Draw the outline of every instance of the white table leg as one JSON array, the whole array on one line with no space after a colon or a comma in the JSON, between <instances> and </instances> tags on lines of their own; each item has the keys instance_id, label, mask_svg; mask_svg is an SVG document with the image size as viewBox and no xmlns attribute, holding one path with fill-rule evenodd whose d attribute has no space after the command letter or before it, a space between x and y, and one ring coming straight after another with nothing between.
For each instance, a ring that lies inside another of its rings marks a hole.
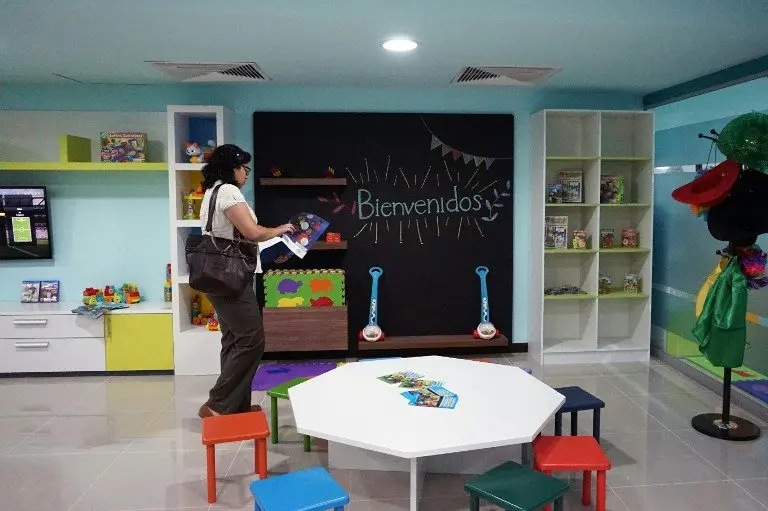
<instances>
[{"instance_id":1,"label":"white table leg","mask_svg":"<svg viewBox=\"0 0 768 511\"><path fill-rule=\"evenodd\" d=\"M422 489L425 476L425 471L421 458L412 458L410 461L410 511L418 511L419 502L421 497Z\"/></svg>"}]
</instances>

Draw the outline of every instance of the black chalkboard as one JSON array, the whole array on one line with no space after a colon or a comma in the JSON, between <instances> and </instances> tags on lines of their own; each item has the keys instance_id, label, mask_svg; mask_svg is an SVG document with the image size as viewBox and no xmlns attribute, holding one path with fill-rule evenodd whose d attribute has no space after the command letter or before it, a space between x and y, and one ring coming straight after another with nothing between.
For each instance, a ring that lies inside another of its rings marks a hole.
<instances>
[{"instance_id":1,"label":"black chalkboard","mask_svg":"<svg viewBox=\"0 0 768 511\"><path fill-rule=\"evenodd\" d=\"M332 222L329 231L340 232L349 243L348 251L310 252L302 261L295 258L281 268L343 268L346 272L351 348L356 347L357 332L367 324L371 281L368 268L379 265L385 271L379 285L379 324L388 336L470 334L480 321L480 281L474 269L481 264L489 267L488 283L492 323L508 337L511 331L513 256L513 207L512 200L514 119L512 115L316 113L256 112L253 117L255 210L262 225L280 224L299 211L312 212ZM269 177L274 166L290 177L323 177L330 166L337 177L348 178L346 187L316 186L295 187L259 185L259 177Z\"/></svg>"}]
</instances>

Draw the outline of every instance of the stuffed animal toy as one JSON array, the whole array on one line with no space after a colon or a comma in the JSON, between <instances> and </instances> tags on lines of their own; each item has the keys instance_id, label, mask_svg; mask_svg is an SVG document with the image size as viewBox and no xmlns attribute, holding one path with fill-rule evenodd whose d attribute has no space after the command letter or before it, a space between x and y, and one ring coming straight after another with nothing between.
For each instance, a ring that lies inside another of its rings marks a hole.
<instances>
[{"instance_id":1,"label":"stuffed animal toy","mask_svg":"<svg viewBox=\"0 0 768 511\"><path fill-rule=\"evenodd\" d=\"M185 142L185 154L188 159L189 163L203 163L203 152L198 143L194 142Z\"/></svg>"}]
</instances>

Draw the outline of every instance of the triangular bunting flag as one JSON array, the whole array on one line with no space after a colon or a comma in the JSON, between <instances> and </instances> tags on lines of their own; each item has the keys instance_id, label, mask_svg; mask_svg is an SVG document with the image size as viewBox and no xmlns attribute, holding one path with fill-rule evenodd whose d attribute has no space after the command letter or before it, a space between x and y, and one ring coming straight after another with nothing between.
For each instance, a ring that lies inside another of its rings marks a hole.
<instances>
[{"instance_id":1,"label":"triangular bunting flag","mask_svg":"<svg viewBox=\"0 0 768 511\"><path fill-rule=\"evenodd\" d=\"M495 160L495 158L487 157L485 158L486 168L489 169L492 164Z\"/></svg>"},{"instance_id":2,"label":"triangular bunting flag","mask_svg":"<svg viewBox=\"0 0 768 511\"><path fill-rule=\"evenodd\" d=\"M430 150L433 150L441 145L441 143L439 139L433 135L432 138L431 143Z\"/></svg>"},{"instance_id":3,"label":"triangular bunting flag","mask_svg":"<svg viewBox=\"0 0 768 511\"><path fill-rule=\"evenodd\" d=\"M442 156L446 156L452 149L448 146L444 144L442 146Z\"/></svg>"},{"instance_id":4,"label":"triangular bunting flag","mask_svg":"<svg viewBox=\"0 0 768 511\"><path fill-rule=\"evenodd\" d=\"M467 153L463 153L463 160L465 164L470 162L472 159L472 155L466 154Z\"/></svg>"},{"instance_id":5,"label":"triangular bunting flag","mask_svg":"<svg viewBox=\"0 0 768 511\"><path fill-rule=\"evenodd\" d=\"M454 149L454 150L451 151L454 161L458 160L461 154L460 151L458 151Z\"/></svg>"},{"instance_id":6,"label":"triangular bunting flag","mask_svg":"<svg viewBox=\"0 0 768 511\"><path fill-rule=\"evenodd\" d=\"M480 156L474 156L474 162L477 168L484 160L484 158Z\"/></svg>"}]
</instances>

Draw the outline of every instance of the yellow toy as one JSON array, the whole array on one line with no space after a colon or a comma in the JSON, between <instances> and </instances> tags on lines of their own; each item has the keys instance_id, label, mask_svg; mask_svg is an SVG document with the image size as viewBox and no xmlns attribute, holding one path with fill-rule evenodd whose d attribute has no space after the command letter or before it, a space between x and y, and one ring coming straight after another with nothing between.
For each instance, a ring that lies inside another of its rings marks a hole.
<instances>
[{"instance_id":1,"label":"yellow toy","mask_svg":"<svg viewBox=\"0 0 768 511\"><path fill-rule=\"evenodd\" d=\"M279 298L277 303L277 307L283 307L287 308L292 307L298 307L304 304L304 297L296 297L294 298Z\"/></svg>"}]
</instances>

